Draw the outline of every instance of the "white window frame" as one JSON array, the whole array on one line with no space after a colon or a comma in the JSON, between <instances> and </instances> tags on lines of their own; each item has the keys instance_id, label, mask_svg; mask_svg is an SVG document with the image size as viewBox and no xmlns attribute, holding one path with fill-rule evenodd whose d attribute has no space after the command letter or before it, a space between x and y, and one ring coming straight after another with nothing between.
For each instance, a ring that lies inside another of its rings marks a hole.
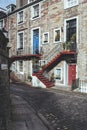
<instances>
[{"instance_id":1,"label":"white window frame","mask_svg":"<svg viewBox=\"0 0 87 130\"><path fill-rule=\"evenodd\" d=\"M40 3L36 4L35 3L32 7L31 5L31 19L34 20L40 17L40 11L41 13L40 9L41 11L40 4ZM34 16L34 7L38 5L39 7L39 14L36 16Z\"/></svg>"},{"instance_id":2,"label":"white window frame","mask_svg":"<svg viewBox=\"0 0 87 130\"><path fill-rule=\"evenodd\" d=\"M22 10L18 12L17 15L17 23L18 25L24 23L24 11ZM20 17L20 13L23 12L23 20L21 22Z\"/></svg>"},{"instance_id":3,"label":"white window frame","mask_svg":"<svg viewBox=\"0 0 87 130\"><path fill-rule=\"evenodd\" d=\"M75 6L78 5L78 0L64 0L64 9L70 8Z\"/></svg>"},{"instance_id":4,"label":"white window frame","mask_svg":"<svg viewBox=\"0 0 87 130\"><path fill-rule=\"evenodd\" d=\"M23 68L21 72L20 69L20 65L19 67L20 62L19 64L20 61L17 61L17 65L18 71L21 73L19 74L24 74L24 61L22 61L23 63Z\"/></svg>"},{"instance_id":5,"label":"white window frame","mask_svg":"<svg viewBox=\"0 0 87 130\"><path fill-rule=\"evenodd\" d=\"M43 32L43 44L48 44L49 42L49 32L45 32L44 34ZM47 35L47 38L44 36Z\"/></svg>"},{"instance_id":6,"label":"white window frame","mask_svg":"<svg viewBox=\"0 0 87 130\"><path fill-rule=\"evenodd\" d=\"M35 0L28 0L28 3L31 3L37 1Z\"/></svg>"},{"instance_id":7,"label":"white window frame","mask_svg":"<svg viewBox=\"0 0 87 130\"><path fill-rule=\"evenodd\" d=\"M62 68L56 67L54 71L54 76L55 80L62 81ZM60 80L58 77L57 79L57 74L56 74L58 69L59 70L61 71L60 76L59 74Z\"/></svg>"},{"instance_id":8,"label":"white window frame","mask_svg":"<svg viewBox=\"0 0 87 130\"><path fill-rule=\"evenodd\" d=\"M17 37L17 49L20 48L20 43L19 38L19 34L23 33L23 49L24 47L24 31L20 31L22 32L18 32Z\"/></svg>"},{"instance_id":9,"label":"white window frame","mask_svg":"<svg viewBox=\"0 0 87 130\"><path fill-rule=\"evenodd\" d=\"M56 28L58 29L54 29L54 43L58 43L61 42L61 28ZM60 36L59 40L56 41L55 39L56 35L56 31L60 31Z\"/></svg>"},{"instance_id":10,"label":"white window frame","mask_svg":"<svg viewBox=\"0 0 87 130\"><path fill-rule=\"evenodd\" d=\"M68 19L65 19L64 22L64 42L66 42L66 22L70 20L76 19L77 23L75 24L77 24L76 37L77 49L78 47L78 16L74 17L72 17Z\"/></svg>"},{"instance_id":11,"label":"white window frame","mask_svg":"<svg viewBox=\"0 0 87 130\"><path fill-rule=\"evenodd\" d=\"M0 29L2 29L4 26L4 20L2 20L4 19L0 20L1 23L2 21L2 28L0 25Z\"/></svg>"}]
</instances>

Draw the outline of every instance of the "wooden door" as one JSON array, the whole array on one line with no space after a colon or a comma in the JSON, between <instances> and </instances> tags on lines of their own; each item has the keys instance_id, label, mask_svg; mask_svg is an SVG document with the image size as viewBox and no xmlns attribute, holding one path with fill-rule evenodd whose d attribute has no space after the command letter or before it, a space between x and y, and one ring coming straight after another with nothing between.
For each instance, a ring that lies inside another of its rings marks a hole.
<instances>
[{"instance_id":1,"label":"wooden door","mask_svg":"<svg viewBox=\"0 0 87 130\"><path fill-rule=\"evenodd\" d=\"M68 84L71 85L72 85L72 81L76 79L76 65L68 65Z\"/></svg>"}]
</instances>

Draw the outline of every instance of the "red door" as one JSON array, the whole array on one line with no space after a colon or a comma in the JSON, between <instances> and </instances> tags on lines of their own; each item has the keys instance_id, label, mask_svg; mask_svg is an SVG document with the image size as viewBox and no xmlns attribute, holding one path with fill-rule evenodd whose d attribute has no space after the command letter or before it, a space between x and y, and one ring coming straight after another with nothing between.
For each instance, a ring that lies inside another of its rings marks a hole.
<instances>
[{"instance_id":1,"label":"red door","mask_svg":"<svg viewBox=\"0 0 87 130\"><path fill-rule=\"evenodd\" d=\"M68 84L71 85L72 85L72 80L75 80L76 78L76 65L68 65Z\"/></svg>"}]
</instances>

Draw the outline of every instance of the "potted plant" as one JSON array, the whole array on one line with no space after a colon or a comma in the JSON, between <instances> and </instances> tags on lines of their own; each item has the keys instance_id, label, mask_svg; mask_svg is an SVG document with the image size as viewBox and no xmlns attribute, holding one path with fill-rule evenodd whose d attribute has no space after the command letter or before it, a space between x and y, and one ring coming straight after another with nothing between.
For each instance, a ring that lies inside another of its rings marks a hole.
<instances>
[{"instance_id":1,"label":"potted plant","mask_svg":"<svg viewBox=\"0 0 87 130\"><path fill-rule=\"evenodd\" d=\"M66 50L70 51L71 47L71 42L66 42L64 43L63 44L63 49Z\"/></svg>"},{"instance_id":2,"label":"potted plant","mask_svg":"<svg viewBox=\"0 0 87 130\"><path fill-rule=\"evenodd\" d=\"M76 42L76 33L74 33L71 37L70 41L72 42Z\"/></svg>"}]
</instances>

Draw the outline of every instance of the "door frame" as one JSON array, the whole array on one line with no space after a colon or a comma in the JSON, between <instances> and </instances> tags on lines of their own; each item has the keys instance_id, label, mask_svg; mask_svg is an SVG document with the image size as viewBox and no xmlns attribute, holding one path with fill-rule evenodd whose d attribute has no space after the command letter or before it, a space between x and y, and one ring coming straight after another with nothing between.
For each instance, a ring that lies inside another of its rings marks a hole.
<instances>
[{"instance_id":1,"label":"door frame","mask_svg":"<svg viewBox=\"0 0 87 130\"><path fill-rule=\"evenodd\" d=\"M69 69L71 69L69 68L71 65L72 67L75 66L75 79L76 79L76 64L72 63L71 64L68 64L67 68L68 67L68 85L73 85L70 83L70 78L69 78L70 77L70 74L69 74ZM70 84L69 83L70 83Z\"/></svg>"},{"instance_id":2,"label":"door frame","mask_svg":"<svg viewBox=\"0 0 87 130\"><path fill-rule=\"evenodd\" d=\"M76 16L74 17L68 18L64 20L64 42L66 42L66 22L73 19L76 19L76 45L78 49L78 25L79 27L78 22L78 16ZM66 62L64 64L64 84L67 84L68 82L68 67L67 69L68 66ZM78 70L78 65L76 63L76 78L78 78L78 72L77 74ZM67 72L67 76L66 78L66 74Z\"/></svg>"},{"instance_id":3,"label":"door frame","mask_svg":"<svg viewBox=\"0 0 87 130\"><path fill-rule=\"evenodd\" d=\"M38 29L39 31L39 53L40 51L40 27L36 27L36 28L31 29L31 51L33 55L33 31Z\"/></svg>"}]
</instances>

